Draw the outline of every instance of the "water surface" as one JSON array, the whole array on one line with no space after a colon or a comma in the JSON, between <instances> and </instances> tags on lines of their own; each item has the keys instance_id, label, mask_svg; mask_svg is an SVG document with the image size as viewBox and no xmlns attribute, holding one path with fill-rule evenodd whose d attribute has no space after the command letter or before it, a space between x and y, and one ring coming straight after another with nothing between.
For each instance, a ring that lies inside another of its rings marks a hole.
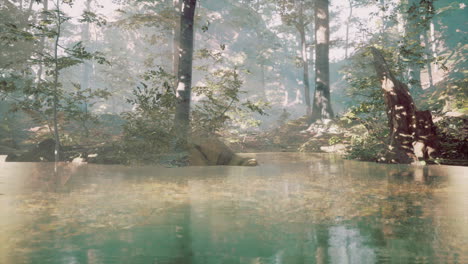
<instances>
[{"instance_id":1,"label":"water surface","mask_svg":"<svg viewBox=\"0 0 468 264\"><path fill-rule=\"evenodd\" d=\"M256 167L197 167L175 168L61 164L56 175L52 163L0 163L0 263L188 263L201 264L222 263L271 264L319 263L468 263L468 193L468 169L462 167L389 165L343 160L332 155L289 153L264 153L255 155L261 164Z\"/></svg>"}]
</instances>

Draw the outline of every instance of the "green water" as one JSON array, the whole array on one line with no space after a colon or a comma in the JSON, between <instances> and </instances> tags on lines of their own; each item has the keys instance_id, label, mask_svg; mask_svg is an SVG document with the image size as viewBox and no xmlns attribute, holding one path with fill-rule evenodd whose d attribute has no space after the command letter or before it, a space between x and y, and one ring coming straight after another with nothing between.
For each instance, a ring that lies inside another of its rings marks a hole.
<instances>
[{"instance_id":1,"label":"green water","mask_svg":"<svg viewBox=\"0 0 468 264\"><path fill-rule=\"evenodd\" d=\"M257 167L191 167L171 169L155 167L134 167L64 164L60 165L55 175L53 164L37 163L0 163L0 263L186 263L207 264L218 263L275 264L286 263L468 263L468 169L463 167L433 166L420 167L369 163L344 160L328 155L289 153L264 153L255 155L261 165Z\"/></svg>"}]
</instances>

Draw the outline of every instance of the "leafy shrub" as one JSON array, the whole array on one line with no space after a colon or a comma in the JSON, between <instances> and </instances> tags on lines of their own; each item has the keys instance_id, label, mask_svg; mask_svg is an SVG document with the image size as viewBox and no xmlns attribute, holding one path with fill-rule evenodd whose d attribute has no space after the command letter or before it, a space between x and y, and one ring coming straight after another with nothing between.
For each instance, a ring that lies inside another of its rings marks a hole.
<instances>
[{"instance_id":1,"label":"leafy shrub","mask_svg":"<svg viewBox=\"0 0 468 264\"><path fill-rule=\"evenodd\" d=\"M440 157L444 159L468 159L468 135L467 131L468 127L468 119L465 115L465 117L446 117L436 123L438 136L440 141Z\"/></svg>"},{"instance_id":2,"label":"leafy shrub","mask_svg":"<svg viewBox=\"0 0 468 264\"><path fill-rule=\"evenodd\" d=\"M376 161L381 157L385 150L388 134L388 128L387 117L385 113L385 104L382 93L380 81L376 75L373 64L373 59L369 49L365 48L353 56L350 63L344 67L342 71L349 86L347 92L353 103L348 110L343 116L341 121L346 122L350 125L354 125L358 124L364 127L367 132L364 134L355 134L352 138L350 147L348 149L346 157L352 159L371 161ZM389 66L399 79L402 79L402 67L395 58L396 50L397 46L389 46L384 48L380 47L384 55Z\"/></svg>"},{"instance_id":3,"label":"leafy shrub","mask_svg":"<svg viewBox=\"0 0 468 264\"><path fill-rule=\"evenodd\" d=\"M386 146L385 142L381 140L381 138L370 135L363 136L352 136L351 144L346 153L345 157L349 159L353 159L365 161L377 161L381 156L382 158Z\"/></svg>"},{"instance_id":4,"label":"leafy shrub","mask_svg":"<svg viewBox=\"0 0 468 264\"><path fill-rule=\"evenodd\" d=\"M328 142L330 146L333 145L337 144L341 142L342 142L342 138L336 136L332 136L328 141Z\"/></svg>"},{"instance_id":5,"label":"leafy shrub","mask_svg":"<svg viewBox=\"0 0 468 264\"><path fill-rule=\"evenodd\" d=\"M149 71L143 76L144 80L132 92L134 98L128 99L127 102L133 105L133 111L124 112L122 115L126 122L123 127L123 154L128 162L151 163L157 162L161 154L168 152L170 147L171 133L173 123L176 99L173 87L170 85L174 83L174 78L161 68L157 71Z\"/></svg>"},{"instance_id":6,"label":"leafy shrub","mask_svg":"<svg viewBox=\"0 0 468 264\"><path fill-rule=\"evenodd\" d=\"M196 58L211 61L210 68L214 68L214 71L205 66L200 66L196 68L207 72L201 85L193 87L193 93L196 98L192 111L192 128L194 133L198 134L211 133L215 133L225 129L233 129L246 128L259 125L259 121L253 118L252 114L256 113L261 115L265 114L264 109L269 106L264 101L252 101L247 98L247 93L242 90L243 81L241 75L243 71L234 66L231 68L219 67L224 61L221 52L211 51L203 49L196 54Z\"/></svg>"}]
</instances>

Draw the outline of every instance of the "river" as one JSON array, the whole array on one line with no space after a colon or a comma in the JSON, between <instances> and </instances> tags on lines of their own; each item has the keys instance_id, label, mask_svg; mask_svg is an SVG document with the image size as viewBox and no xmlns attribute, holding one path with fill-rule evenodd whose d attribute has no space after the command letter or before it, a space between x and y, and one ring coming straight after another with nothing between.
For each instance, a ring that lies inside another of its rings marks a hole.
<instances>
[{"instance_id":1,"label":"river","mask_svg":"<svg viewBox=\"0 0 468 264\"><path fill-rule=\"evenodd\" d=\"M80 164L59 164L55 173L53 163L12 163L0 162L0 263L91 263L166 263L214 264L219 263L271 264L320 263L468 263L468 168L451 166L426 166L392 165L344 160L334 155L306 153L262 153L250 155L256 157L260 165L256 167L237 167L225 166L170 168Z\"/></svg>"}]
</instances>

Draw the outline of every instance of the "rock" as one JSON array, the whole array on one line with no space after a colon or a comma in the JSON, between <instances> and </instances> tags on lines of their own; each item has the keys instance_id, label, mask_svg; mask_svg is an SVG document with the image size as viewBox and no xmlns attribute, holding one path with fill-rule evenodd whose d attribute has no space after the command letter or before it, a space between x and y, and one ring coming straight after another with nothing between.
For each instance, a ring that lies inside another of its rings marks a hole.
<instances>
[{"instance_id":1,"label":"rock","mask_svg":"<svg viewBox=\"0 0 468 264\"><path fill-rule=\"evenodd\" d=\"M189 153L189 164L195 166L218 165L245 166L254 166L258 165L257 161L254 159L240 156L236 154L226 145L221 141L215 137L210 136L208 137L197 137L192 140L192 146Z\"/></svg>"},{"instance_id":2,"label":"rock","mask_svg":"<svg viewBox=\"0 0 468 264\"><path fill-rule=\"evenodd\" d=\"M35 150L35 154L39 157L40 160L49 161L54 161L55 159L54 155L55 151L55 140L49 138L40 142Z\"/></svg>"},{"instance_id":3,"label":"rock","mask_svg":"<svg viewBox=\"0 0 468 264\"><path fill-rule=\"evenodd\" d=\"M51 162L55 160L54 154L55 150L55 141L49 138L42 141L35 147L29 151L23 154L9 154L5 161L14 162L39 162L43 161L47 162Z\"/></svg>"},{"instance_id":4,"label":"rock","mask_svg":"<svg viewBox=\"0 0 468 264\"><path fill-rule=\"evenodd\" d=\"M71 162L71 163L78 164L85 164L87 163L85 159L80 156L80 157L73 158Z\"/></svg>"},{"instance_id":5,"label":"rock","mask_svg":"<svg viewBox=\"0 0 468 264\"><path fill-rule=\"evenodd\" d=\"M330 123L335 122L331 119L324 119L322 120L323 124L324 124L328 126Z\"/></svg>"},{"instance_id":6,"label":"rock","mask_svg":"<svg viewBox=\"0 0 468 264\"><path fill-rule=\"evenodd\" d=\"M444 115L444 116L449 117L461 117L466 116L464 113L460 112L455 112L451 111L453 112L446 112Z\"/></svg>"},{"instance_id":7,"label":"rock","mask_svg":"<svg viewBox=\"0 0 468 264\"><path fill-rule=\"evenodd\" d=\"M85 161L89 163L100 164L124 164L125 162L124 157L121 152L121 148L117 145L105 145L103 146L99 146L89 150L85 153L83 153L84 162Z\"/></svg>"},{"instance_id":8,"label":"rock","mask_svg":"<svg viewBox=\"0 0 468 264\"><path fill-rule=\"evenodd\" d=\"M346 151L347 145L345 144L334 144L336 145L326 146L322 146L321 145L320 150L327 153L335 153L344 154Z\"/></svg>"}]
</instances>

